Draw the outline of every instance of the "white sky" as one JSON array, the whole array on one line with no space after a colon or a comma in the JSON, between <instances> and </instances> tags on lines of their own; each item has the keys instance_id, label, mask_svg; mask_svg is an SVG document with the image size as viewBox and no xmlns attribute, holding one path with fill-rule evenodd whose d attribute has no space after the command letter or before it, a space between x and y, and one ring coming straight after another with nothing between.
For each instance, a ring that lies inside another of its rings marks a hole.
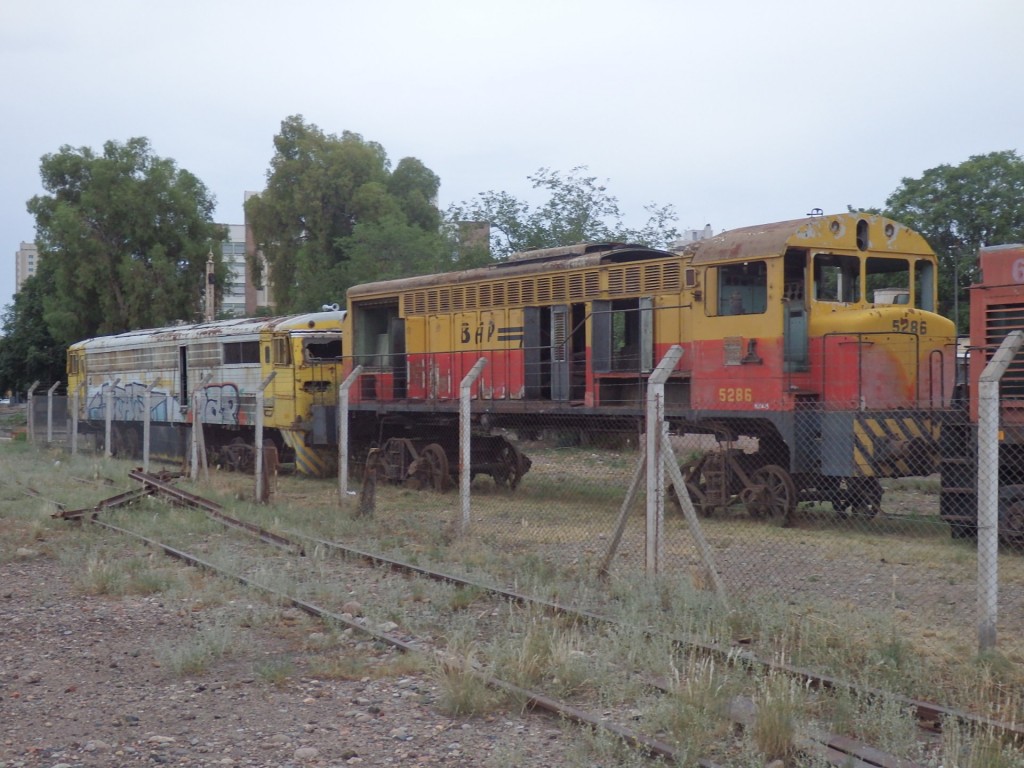
<instances>
[{"instance_id":1,"label":"white sky","mask_svg":"<svg viewBox=\"0 0 1024 768\"><path fill-rule=\"evenodd\" d=\"M492 189L534 200L526 177L542 166L566 172L579 164L607 183L633 226L644 222L644 203L674 204L680 229L712 224L715 230L799 217L818 206L828 212L882 204L904 177L916 177L929 168L997 150L1024 150L1024 4L1019 0L674 0L518 0L499 3L484 0L178 0L0 0L0 255L0 305L9 303L15 281L14 252L35 233L24 203L41 190L38 171L41 156L67 145L100 149L105 141L147 136L155 153L196 174L218 199L217 221L242 224L243 191L262 189L282 119L297 113L330 134L349 130L382 144L393 162L414 155L441 177L441 208Z\"/></svg>"}]
</instances>

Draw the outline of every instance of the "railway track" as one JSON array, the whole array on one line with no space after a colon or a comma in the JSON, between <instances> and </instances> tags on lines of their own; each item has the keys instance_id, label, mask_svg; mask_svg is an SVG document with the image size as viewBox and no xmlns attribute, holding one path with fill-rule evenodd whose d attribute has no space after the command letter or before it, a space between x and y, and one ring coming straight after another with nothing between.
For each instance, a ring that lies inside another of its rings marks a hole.
<instances>
[{"instance_id":1,"label":"railway track","mask_svg":"<svg viewBox=\"0 0 1024 768\"><path fill-rule=\"evenodd\" d=\"M177 559L260 590L308 614L364 634L399 651L434 654L443 665L455 666L466 663L432 643L385 631L314 602L277 590L245 575L227 570L195 555L99 519L99 513L157 492L180 504L201 510L217 523L272 545L293 558L313 548L415 578L427 579L474 592L482 599L517 605L558 617L570 624L613 627L616 623L610 618L569 605L533 597L296 532L275 533L228 515L215 503L176 487L170 475L147 475L135 470L130 477L143 485L139 492L119 494L91 508L57 513L68 519L88 519L120 534L131 536ZM566 700L473 670L487 685L525 703L528 708L548 712L573 723L610 733L636 750L651 756L677 761L681 755L676 747L639 729L611 721L606 713L581 707ZM753 654L691 638L674 638L672 642L680 652L698 653L727 664L738 665L759 675L785 675L814 690L843 691L859 697L894 697L887 692L865 689L812 671L757 659ZM824 734L800 742L799 750L835 765L878 766L882 768L912 768L915 764L840 735ZM922 728L934 733L945 722L956 722L971 729L984 729L1020 743L1024 734L1011 725L927 702L895 696L900 706L914 712ZM729 707L731 720L739 727L752 727L756 717L750 699L737 698ZM672 683L648 675L645 686L671 695Z\"/></svg>"}]
</instances>

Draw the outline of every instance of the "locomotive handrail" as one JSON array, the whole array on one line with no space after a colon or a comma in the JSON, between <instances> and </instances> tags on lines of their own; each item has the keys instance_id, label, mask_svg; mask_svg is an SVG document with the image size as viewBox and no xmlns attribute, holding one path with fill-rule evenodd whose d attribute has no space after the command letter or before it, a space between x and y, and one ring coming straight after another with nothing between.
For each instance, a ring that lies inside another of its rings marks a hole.
<instances>
[{"instance_id":1,"label":"locomotive handrail","mask_svg":"<svg viewBox=\"0 0 1024 768\"><path fill-rule=\"evenodd\" d=\"M939 390L939 396L938 407L942 408L946 406L945 392L945 355L943 351L935 349L929 353L929 375L928 382L929 386L928 393L929 397L928 402L930 407L935 408L934 388L935 380L934 372L935 368L935 358L938 357L938 366L939 374L938 378Z\"/></svg>"}]
</instances>

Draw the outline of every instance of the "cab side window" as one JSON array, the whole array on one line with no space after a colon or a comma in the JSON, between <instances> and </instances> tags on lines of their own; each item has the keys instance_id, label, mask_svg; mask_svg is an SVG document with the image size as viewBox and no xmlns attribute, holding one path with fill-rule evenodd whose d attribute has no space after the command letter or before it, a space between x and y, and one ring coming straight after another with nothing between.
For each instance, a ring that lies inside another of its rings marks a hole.
<instances>
[{"instance_id":1,"label":"cab side window","mask_svg":"<svg viewBox=\"0 0 1024 768\"><path fill-rule=\"evenodd\" d=\"M727 315L760 314L766 312L767 298L767 264L761 261L725 265L718 268L718 294L717 315Z\"/></svg>"}]
</instances>

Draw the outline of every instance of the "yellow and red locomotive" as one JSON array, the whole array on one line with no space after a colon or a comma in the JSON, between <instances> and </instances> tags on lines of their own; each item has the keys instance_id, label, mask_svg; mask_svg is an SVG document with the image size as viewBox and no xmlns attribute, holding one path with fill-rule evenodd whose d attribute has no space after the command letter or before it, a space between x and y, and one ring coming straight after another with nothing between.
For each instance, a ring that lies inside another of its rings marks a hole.
<instances>
[{"instance_id":1,"label":"yellow and red locomotive","mask_svg":"<svg viewBox=\"0 0 1024 768\"><path fill-rule=\"evenodd\" d=\"M666 414L676 432L715 434L723 447L684 468L691 493L707 513L739 494L754 514L786 519L799 500L828 499L840 510L874 514L881 501L880 477L925 474L936 468L942 419L951 406L956 363L954 324L937 313L937 259L922 237L896 222L876 215L845 213L727 231L674 252L618 243L588 244L524 253L485 268L375 283L350 288L345 322L346 366L364 366L351 398L352 435L384 446L391 473L400 478L408 466L429 467L439 488L456 463L459 384L479 358L487 359L471 408L476 423L493 437L478 459L513 486L530 465L496 430L595 425L634 431L642 423L646 378L669 348L679 344L685 352L666 386ZM757 450L740 451L732 446L744 436Z\"/></svg>"}]
</instances>

